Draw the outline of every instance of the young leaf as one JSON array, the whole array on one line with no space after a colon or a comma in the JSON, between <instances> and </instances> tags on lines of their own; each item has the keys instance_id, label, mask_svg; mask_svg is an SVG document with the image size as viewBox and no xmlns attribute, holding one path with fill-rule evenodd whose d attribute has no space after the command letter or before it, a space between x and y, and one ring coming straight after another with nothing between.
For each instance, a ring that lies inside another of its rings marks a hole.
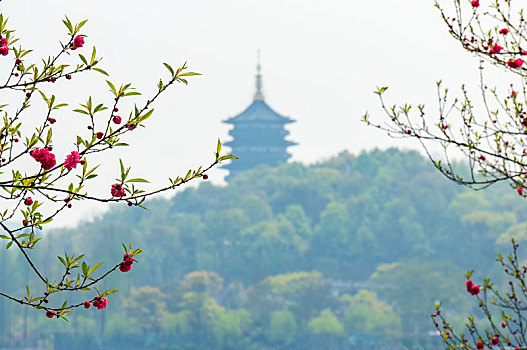
<instances>
[{"instance_id":1,"label":"young leaf","mask_svg":"<svg viewBox=\"0 0 527 350\"><path fill-rule=\"evenodd\" d=\"M117 97L117 92L115 87L110 81L106 80L107 83L116 97Z\"/></svg>"},{"instance_id":2,"label":"young leaf","mask_svg":"<svg viewBox=\"0 0 527 350\"><path fill-rule=\"evenodd\" d=\"M150 182L146 180L141 178L133 178L135 179L130 179L126 181L127 183L136 182L136 183L140 182L144 183L148 183Z\"/></svg>"},{"instance_id":3,"label":"young leaf","mask_svg":"<svg viewBox=\"0 0 527 350\"><path fill-rule=\"evenodd\" d=\"M105 71L103 69L97 68L91 68L94 70L98 72L107 76L109 76L109 74Z\"/></svg>"}]
</instances>

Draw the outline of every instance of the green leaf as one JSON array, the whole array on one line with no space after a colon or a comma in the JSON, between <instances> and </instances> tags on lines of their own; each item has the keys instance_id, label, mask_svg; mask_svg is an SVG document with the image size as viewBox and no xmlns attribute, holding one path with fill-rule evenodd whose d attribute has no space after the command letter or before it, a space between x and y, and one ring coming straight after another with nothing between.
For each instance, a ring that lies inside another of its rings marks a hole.
<instances>
[{"instance_id":1,"label":"green leaf","mask_svg":"<svg viewBox=\"0 0 527 350\"><path fill-rule=\"evenodd\" d=\"M144 250L137 248L139 249L135 249L132 253L133 256L134 254L134 256L142 253L143 251Z\"/></svg>"},{"instance_id":2,"label":"green leaf","mask_svg":"<svg viewBox=\"0 0 527 350\"><path fill-rule=\"evenodd\" d=\"M82 60L85 65L88 65L88 63L85 57L81 54L79 54L80 59Z\"/></svg>"},{"instance_id":3,"label":"green leaf","mask_svg":"<svg viewBox=\"0 0 527 350\"><path fill-rule=\"evenodd\" d=\"M92 65L94 63L96 55L96 49L94 45L93 47L91 59L90 65Z\"/></svg>"},{"instance_id":4,"label":"green leaf","mask_svg":"<svg viewBox=\"0 0 527 350\"><path fill-rule=\"evenodd\" d=\"M154 111L154 109L152 109L143 115L135 119L134 120L135 123L139 123L147 119L151 116Z\"/></svg>"},{"instance_id":5,"label":"green leaf","mask_svg":"<svg viewBox=\"0 0 527 350\"><path fill-rule=\"evenodd\" d=\"M168 69L172 76L174 76L174 71L172 67L168 64L167 63L163 63L166 68Z\"/></svg>"},{"instance_id":6,"label":"green leaf","mask_svg":"<svg viewBox=\"0 0 527 350\"><path fill-rule=\"evenodd\" d=\"M115 87L110 81L106 80L107 83L113 92L116 97L117 97L117 92Z\"/></svg>"},{"instance_id":7,"label":"green leaf","mask_svg":"<svg viewBox=\"0 0 527 350\"><path fill-rule=\"evenodd\" d=\"M65 260L60 256L57 256L60 261L66 268L68 267Z\"/></svg>"},{"instance_id":8,"label":"green leaf","mask_svg":"<svg viewBox=\"0 0 527 350\"><path fill-rule=\"evenodd\" d=\"M221 151L221 143L219 137L218 140L216 155L216 159L218 159Z\"/></svg>"},{"instance_id":9,"label":"green leaf","mask_svg":"<svg viewBox=\"0 0 527 350\"><path fill-rule=\"evenodd\" d=\"M91 68L94 70L107 76L109 76L109 74L105 71L103 69L97 68Z\"/></svg>"},{"instance_id":10,"label":"green leaf","mask_svg":"<svg viewBox=\"0 0 527 350\"><path fill-rule=\"evenodd\" d=\"M86 275L89 275L95 271L97 269L104 263L102 262L95 264L93 267L88 270L88 274Z\"/></svg>"},{"instance_id":11,"label":"green leaf","mask_svg":"<svg viewBox=\"0 0 527 350\"><path fill-rule=\"evenodd\" d=\"M49 145L51 143L52 137L52 131L51 127L48 131L46 139L46 145Z\"/></svg>"},{"instance_id":12,"label":"green leaf","mask_svg":"<svg viewBox=\"0 0 527 350\"><path fill-rule=\"evenodd\" d=\"M123 179L124 181L125 171L124 165L121 159L119 159L120 165L121 176Z\"/></svg>"},{"instance_id":13,"label":"green leaf","mask_svg":"<svg viewBox=\"0 0 527 350\"><path fill-rule=\"evenodd\" d=\"M87 111L78 109L74 109L73 111L75 112L84 114L89 115L89 113Z\"/></svg>"},{"instance_id":14,"label":"green leaf","mask_svg":"<svg viewBox=\"0 0 527 350\"><path fill-rule=\"evenodd\" d=\"M186 73L181 73L178 75L179 77L182 76L191 76L202 75L201 73L191 72L184 72Z\"/></svg>"},{"instance_id":15,"label":"green leaf","mask_svg":"<svg viewBox=\"0 0 527 350\"><path fill-rule=\"evenodd\" d=\"M376 89L378 90L374 92L376 94L380 96L381 95L389 88L387 87L381 87Z\"/></svg>"},{"instance_id":16,"label":"green leaf","mask_svg":"<svg viewBox=\"0 0 527 350\"><path fill-rule=\"evenodd\" d=\"M97 105L94 110L94 113L108 109L107 107L104 107L102 103L98 105Z\"/></svg>"},{"instance_id":17,"label":"green leaf","mask_svg":"<svg viewBox=\"0 0 527 350\"><path fill-rule=\"evenodd\" d=\"M146 180L141 178L132 178L134 179L130 179L125 182L129 183L133 182L137 183L141 182L142 183L148 183L150 182Z\"/></svg>"},{"instance_id":18,"label":"green leaf","mask_svg":"<svg viewBox=\"0 0 527 350\"><path fill-rule=\"evenodd\" d=\"M141 93L137 92L127 92L129 93L125 93L121 96L128 96L137 95L141 95Z\"/></svg>"},{"instance_id":19,"label":"green leaf","mask_svg":"<svg viewBox=\"0 0 527 350\"><path fill-rule=\"evenodd\" d=\"M219 161L222 161L228 159L239 159L239 158L231 154L227 154L229 155L224 155L218 158Z\"/></svg>"},{"instance_id":20,"label":"green leaf","mask_svg":"<svg viewBox=\"0 0 527 350\"><path fill-rule=\"evenodd\" d=\"M66 20L63 20L63 22L69 31L70 35L71 34L73 33L73 29L72 25L70 21L67 17L66 15Z\"/></svg>"},{"instance_id":21,"label":"green leaf","mask_svg":"<svg viewBox=\"0 0 527 350\"><path fill-rule=\"evenodd\" d=\"M119 292L119 290L105 290L107 291L103 292L102 296L105 296L113 294Z\"/></svg>"},{"instance_id":22,"label":"green leaf","mask_svg":"<svg viewBox=\"0 0 527 350\"><path fill-rule=\"evenodd\" d=\"M76 31L76 32L80 30L85 24L88 20L84 20L82 21L77 25L75 29Z\"/></svg>"}]
</instances>

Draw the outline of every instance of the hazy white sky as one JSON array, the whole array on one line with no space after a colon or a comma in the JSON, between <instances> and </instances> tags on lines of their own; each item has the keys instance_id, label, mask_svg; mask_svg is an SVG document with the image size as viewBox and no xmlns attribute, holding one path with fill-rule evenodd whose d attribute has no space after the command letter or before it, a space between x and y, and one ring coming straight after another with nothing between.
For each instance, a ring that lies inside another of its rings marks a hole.
<instances>
[{"instance_id":1,"label":"hazy white sky","mask_svg":"<svg viewBox=\"0 0 527 350\"><path fill-rule=\"evenodd\" d=\"M191 69L204 74L191 80L189 87L181 86L172 89L159 100L155 114L144 129L137 130L129 140L134 146L104 159L107 182L101 178L99 186L106 189L118 172L117 164L109 160L119 156L133 166L134 174L165 184L165 179L212 160L216 139L228 140L228 126L221 121L242 111L252 100L257 49L261 49L264 90L267 102L277 111L296 120L290 127L290 139L300 144L290 149L294 161L309 163L333 156L344 150L357 153L365 149L393 146L418 147L412 143L394 140L360 122L365 111L380 117L382 112L373 90L380 85L390 85L389 101L396 102L424 103L432 107L436 105L435 81L440 79L455 89L464 82L474 86L478 81L477 59L469 55L450 37L431 0L388 0L366 1L336 0L225 0L161 1L117 0L67 1L3 0L0 8L26 48L34 48L36 52L29 56L33 59L58 51L58 40L65 40L65 29L61 21L65 14L75 21L90 19L83 31L87 35L86 46L78 52L89 52L93 44L104 59L100 66L108 71L113 82L130 82L146 94L137 101L144 101L164 72L162 61L178 66L187 60ZM72 104L82 102L89 94L102 101L111 102L103 76L91 78L53 84L54 93ZM211 172L211 180L219 183L227 172L218 170ZM61 118L77 122L79 116L65 112ZM84 214L86 210L72 210L72 218ZM1 57L0 70L5 72L5 61L10 59Z\"/></svg>"}]
</instances>

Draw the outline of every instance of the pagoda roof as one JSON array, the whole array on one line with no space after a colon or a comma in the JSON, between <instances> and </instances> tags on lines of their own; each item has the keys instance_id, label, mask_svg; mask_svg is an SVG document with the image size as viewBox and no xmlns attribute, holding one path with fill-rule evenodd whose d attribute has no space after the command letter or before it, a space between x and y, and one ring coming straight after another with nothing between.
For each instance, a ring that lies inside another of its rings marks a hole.
<instances>
[{"instance_id":1,"label":"pagoda roof","mask_svg":"<svg viewBox=\"0 0 527 350\"><path fill-rule=\"evenodd\" d=\"M258 59L256 79L256 90L253 101L244 111L239 114L224 121L224 123L231 124L251 122L265 122L285 124L295 122L295 120L281 115L276 112L270 107L269 107L265 101L262 86L262 77L260 60L258 52Z\"/></svg>"},{"instance_id":2,"label":"pagoda roof","mask_svg":"<svg viewBox=\"0 0 527 350\"><path fill-rule=\"evenodd\" d=\"M261 143L254 143L252 144L259 145L274 146L278 147L282 147L286 148L290 146L298 145L298 143L297 142L281 139L279 140L272 140L274 141L270 143L268 142L263 144ZM233 139L233 140L225 142L223 144L230 147L243 146L247 145L247 143L236 139Z\"/></svg>"},{"instance_id":3,"label":"pagoda roof","mask_svg":"<svg viewBox=\"0 0 527 350\"><path fill-rule=\"evenodd\" d=\"M236 116L230 118L224 121L224 123L231 124L237 123L252 122L273 122L285 124L294 122L296 121L288 117L283 116L273 110L263 99L259 99L255 98L251 104L242 112Z\"/></svg>"}]
</instances>

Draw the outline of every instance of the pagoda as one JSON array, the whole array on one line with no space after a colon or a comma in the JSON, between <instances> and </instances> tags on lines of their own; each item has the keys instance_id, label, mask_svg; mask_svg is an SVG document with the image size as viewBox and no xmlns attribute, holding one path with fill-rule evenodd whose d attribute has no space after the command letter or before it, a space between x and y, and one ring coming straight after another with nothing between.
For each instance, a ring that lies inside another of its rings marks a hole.
<instances>
[{"instance_id":1,"label":"pagoda","mask_svg":"<svg viewBox=\"0 0 527 350\"><path fill-rule=\"evenodd\" d=\"M230 173L227 178L227 180L245 171L262 164L272 166L276 166L286 162L291 156L287 151L287 147L298 144L285 139L289 133L283 125L296 122L292 119L281 115L276 112L265 102L262 87L262 78L260 60L258 59L256 78L256 91L252 103L241 113L224 121L227 124L231 124L235 127L229 131L230 136L234 139L224 144L232 148L231 153L239 158L224 166Z\"/></svg>"}]
</instances>

